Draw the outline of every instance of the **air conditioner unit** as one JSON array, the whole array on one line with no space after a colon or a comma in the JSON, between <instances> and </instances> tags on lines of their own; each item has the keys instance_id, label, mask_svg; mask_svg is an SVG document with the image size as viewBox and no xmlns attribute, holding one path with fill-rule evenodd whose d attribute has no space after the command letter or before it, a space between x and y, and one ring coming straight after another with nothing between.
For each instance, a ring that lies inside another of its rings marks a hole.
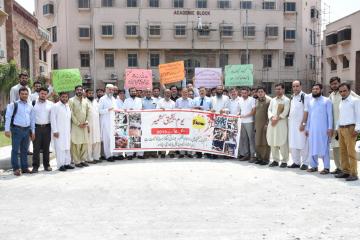
<instances>
[{"instance_id":1,"label":"air conditioner unit","mask_svg":"<svg viewBox=\"0 0 360 240\"><path fill-rule=\"evenodd\" d=\"M85 74L83 78L83 79L87 81L91 80L91 75L87 74Z\"/></svg>"},{"instance_id":2,"label":"air conditioner unit","mask_svg":"<svg viewBox=\"0 0 360 240\"><path fill-rule=\"evenodd\" d=\"M0 49L0 58L5 58L5 51L2 49Z\"/></svg>"},{"instance_id":3,"label":"air conditioner unit","mask_svg":"<svg viewBox=\"0 0 360 240\"><path fill-rule=\"evenodd\" d=\"M117 74L113 73L111 75L111 80L117 80L118 78Z\"/></svg>"}]
</instances>

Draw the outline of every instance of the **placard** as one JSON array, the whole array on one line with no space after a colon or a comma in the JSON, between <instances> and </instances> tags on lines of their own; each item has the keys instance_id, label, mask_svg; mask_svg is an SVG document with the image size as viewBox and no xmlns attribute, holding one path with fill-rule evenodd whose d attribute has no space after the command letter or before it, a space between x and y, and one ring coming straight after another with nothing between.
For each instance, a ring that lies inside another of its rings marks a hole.
<instances>
[{"instance_id":1,"label":"placard","mask_svg":"<svg viewBox=\"0 0 360 240\"><path fill-rule=\"evenodd\" d=\"M222 69L220 68L195 68L195 84L194 84L196 88L204 87L207 88L212 88L217 86L222 85Z\"/></svg>"},{"instance_id":2,"label":"placard","mask_svg":"<svg viewBox=\"0 0 360 240\"><path fill-rule=\"evenodd\" d=\"M225 66L225 86L253 86L253 64L245 64L241 65L229 65Z\"/></svg>"},{"instance_id":3,"label":"placard","mask_svg":"<svg viewBox=\"0 0 360 240\"><path fill-rule=\"evenodd\" d=\"M185 78L184 67L184 61L176 61L178 62L174 62L165 64L159 64L159 67L160 81L163 85L164 84L172 83L181 81Z\"/></svg>"},{"instance_id":4,"label":"placard","mask_svg":"<svg viewBox=\"0 0 360 240\"><path fill-rule=\"evenodd\" d=\"M79 85L82 85L82 78L79 69L61 69L57 70L53 70L52 73L52 81L54 89L57 93L74 91L74 88Z\"/></svg>"},{"instance_id":5,"label":"placard","mask_svg":"<svg viewBox=\"0 0 360 240\"><path fill-rule=\"evenodd\" d=\"M128 89L134 87L138 90L143 90L148 88L152 89L152 70L142 69L126 69L125 72L125 89Z\"/></svg>"}]
</instances>

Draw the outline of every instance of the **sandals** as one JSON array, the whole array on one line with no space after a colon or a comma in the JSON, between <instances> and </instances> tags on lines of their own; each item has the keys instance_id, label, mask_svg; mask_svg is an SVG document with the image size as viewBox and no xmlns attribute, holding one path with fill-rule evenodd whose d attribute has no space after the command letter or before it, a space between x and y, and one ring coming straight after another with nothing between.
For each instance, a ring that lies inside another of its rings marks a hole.
<instances>
[{"instance_id":1,"label":"sandals","mask_svg":"<svg viewBox=\"0 0 360 240\"><path fill-rule=\"evenodd\" d=\"M329 169L324 168L320 173L320 174L325 175L330 173Z\"/></svg>"}]
</instances>

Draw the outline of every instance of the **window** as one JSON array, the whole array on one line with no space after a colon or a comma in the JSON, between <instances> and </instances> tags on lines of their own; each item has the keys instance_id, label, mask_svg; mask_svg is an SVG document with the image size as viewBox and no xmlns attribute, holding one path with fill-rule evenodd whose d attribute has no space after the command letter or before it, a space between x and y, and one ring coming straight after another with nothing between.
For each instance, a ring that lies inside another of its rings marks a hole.
<instances>
[{"instance_id":1,"label":"window","mask_svg":"<svg viewBox=\"0 0 360 240\"><path fill-rule=\"evenodd\" d=\"M272 84L274 83L270 82L264 82L262 83L265 89L265 92L270 95L271 93L272 95Z\"/></svg>"},{"instance_id":2,"label":"window","mask_svg":"<svg viewBox=\"0 0 360 240\"><path fill-rule=\"evenodd\" d=\"M105 67L110 68L114 67L114 53L108 52L104 54L105 66Z\"/></svg>"},{"instance_id":3,"label":"window","mask_svg":"<svg viewBox=\"0 0 360 240\"><path fill-rule=\"evenodd\" d=\"M173 0L173 7L176 8L184 8L184 0Z\"/></svg>"},{"instance_id":4,"label":"window","mask_svg":"<svg viewBox=\"0 0 360 240\"><path fill-rule=\"evenodd\" d=\"M349 68L349 63L350 63L347 57L345 56L343 56L343 69L345 69Z\"/></svg>"},{"instance_id":5,"label":"window","mask_svg":"<svg viewBox=\"0 0 360 240\"><path fill-rule=\"evenodd\" d=\"M284 11L287 12L295 12L296 10L296 2L285 2L284 5Z\"/></svg>"},{"instance_id":6,"label":"window","mask_svg":"<svg viewBox=\"0 0 360 240\"><path fill-rule=\"evenodd\" d=\"M45 62L47 62L47 51L45 50L42 51L43 56L42 60Z\"/></svg>"},{"instance_id":7,"label":"window","mask_svg":"<svg viewBox=\"0 0 360 240\"><path fill-rule=\"evenodd\" d=\"M276 2L274 1L264 1L263 4L263 9L270 10L275 10L276 6Z\"/></svg>"},{"instance_id":8,"label":"window","mask_svg":"<svg viewBox=\"0 0 360 240\"><path fill-rule=\"evenodd\" d=\"M112 37L113 35L113 25L111 24L105 24L101 26L102 32L102 36L105 37Z\"/></svg>"},{"instance_id":9,"label":"window","mask_svg":"<svg viewBox=\"0 0 360 240\"><path fill-rule=\"evenodd\" d=\"M81 9L89 9L90 7L90 0L78 0L78 8Z\"/></svg>"},{"instance_id":10,"label":"window","mask_svg":"<svg viewBox=\"0 0 360 240\"><path fill-rule=\"evenodd\" d=\"M250 54L247 55L246 53L242 53L241 56L241 64L249 64L250 62Z\"/></svg>"},{"instance_id":11,"label":"window","mask_svg":"<svg viewBox=\"0 0 360 240\"><path fill-rule=\"evenodd\" d=\"M293 67L294 65L294 53L285 53L285 67Z\"/></svg>"},{"instance_id":12,"label":"window","mask_svg":"<svg viewBox=\"0 0 360 240\"><path fill-rule=\"evenodd\" d=\"M311 8L310 16L311 14L311 19L318 19L319 17L319 11L314 7Z\"/></svg>"},{"instance_id":13,"label":"window","mask_svg":"<svg viewBox=\"0 0 360 240\"><path fill-rule=\"evenodd\" d=\"M128 56L128 67L137 67L138 65L137 54L135 53L129 53Z\"/></svg>"},{"instance_id":14,"label":"window","mask_svg":"<svg viewBox=\"0 0 360 240\"><path fill-rule=\"evenodd\" d=\"M58 63L58 54L52 54L52 68L54 69L58 69L59 68Z\"/></svg>"},{"instance_id":15,"label":"window","mask_svg":"<svg viewBox=\"0 0 360 240\"><path fill-rule=\"evenodd\" d=\"M240 1L240 8L243 9L252 9L252 1Z\"/></svg>"},{"instance_id":16,"label":"window","mask_svg":"<svg viewBox=\"0 0 360 240\"><path fill-rule=\"evenodd\" d=\"M196 8L207 8L207 0L196 0Z\"/></svg>"},{"instance_id":17,"label":"window","mask_svg":"<svg viewBox=\"0 0 360 240\"><path fill-rule=\"evenodd\" d=\"M52 42L57 42L57 28L55 25L53 28L52 26L50 33L51 31L52 38Z\"/></svg>"},{"instance_id":18,"label":"window","mask_svg":"<svg viewBox=\"0 0 360 240\"><path fill-rule=\"evenodd\" d=\"M186 35L186 26L184 25L176 25L175 28L175 37L185 37Z\"/></svg>"},{"instance_id":19,"label":"window","mask_svg":"<svg viewBox=\"0 0 360 240\"><path fill-rule=\"evenodd\" d=\"M158 8L159 6L159 0L149 0L149 7L153 7Z\"/></svg>"},{"instance_id":20,"label":"window","mask_svg":"<svg viewBox=\"0 0 360 240\"><path fill-rule=\"evenodd\" d=\"M52 3L48 3L48 4L43 5L43 15L47 15L54 14L54 5Z\"/></svg>"},{"instance_id":21,"label":"window","mask_svg":"<svg viewBox=\"0 0 360 240\"><path fill-rule=\"evenodd\" d=\"M159 37L160 36L161 30L160 25L150 25L149 28L149 36L155 37Z\"/></svg>"},{"instance_id":22,"label":"window","mask_svg":"<svg viewBox=\"0 0 360 240\"><path fill-rule=\"evenodd\" d=\"M310 43L311 45L315 45L316 43L316 32L315 31L310 29L309 33L310 31Z\"/></svg>"},{"instance_id":23,"label":"window","mask_svg":"<svg viewBox=\"0 0 360 240\"><path fill-rule=\"evenodd\" d=\"M138 35L137 30L137 25L133 24L127 24L126 27L126 35L129 36L136 36Z\"/></svg>"},{"instance_id":24,"label":"window","mask_svg":"<svg viewBox=\"0 0 360 240\"><path fill-rule=\"evenodd\" d=\"M336 71L337 69L337 65L333 59L331 59L330 63L330 67L331 71Z\"/></svg>"},{"instance_id":25,"label":"window","mask_svg":"<svg viewBox=\"0 0 360 240\"><path fill-rule=\"evenodd\" d=\"M287 40L295 40L296 38L296 30L292 29L285 29L284 34L284 39Z\"/></svg>"},{"instance_id":26,"label":"window","mask_svg":"<svg viewBox=\"0 0 360 240\"><path fill-rule=\"evenodd\" d=\"M314 55L310 55L309 62L309 67L312 71L313 70L316 68L316 57Z\"/></svg>"},{"instance_id":27,"label":"window","mask_svg":"<svg viewBox=\"0 0 360 240\"><path fill-rule=\"evenodd\" d=\"M233 35L233 26L221 26L220 31L221 29L221 37L232 37Z\"/></svg>"},{"instance_id":28,"label":"window","mask_svg":"<svg viewBox=\"0 0 360 240\"><path fill-rule=\"evenodd\" d=\"M113 0L102 0L101 2L101 6L104 7L113 7Z\"/></svg>"},{"instance_id":29,"label":"window","mask_svg":"<svg viewBox=\"0 0 360 240\"><path fill-rule=\"evenodd\" d=\"M80 66L84 68L86 67L90 67L90 54L88 53L80 53Z\"/></svg>"},{"instance_id":30,"label":"window","mask_svg":"<svg viewBox=\"0 0 360 240\"><path fill-rule=\"evenodd\" d=\"M210 35L210 31L207 29L201 29L203 30L198 30L198 36L203 37L209 37Z\"/></svg>"},{"instance_id":31,"label":"window","mask_svg":"<svg viewBox=\"0 0 360 240\"><path fill-rule=\"evenodd\" d=\"M267 26L266 29L266 37L271 37L269 38L276 37L278 36L278 27L276 26Z\"/></svg>"},{"instance_id":32,"label":"window","mask_svg":"<svg viewBox=\"0 0 360 240\"><path fill-rule=\"evenodd\" d=\"M231 7L231 3L230 0L218 0L218 8L220 8L224 9L229 8Z\"/></svg>"},{"instance_id":33,"label":"window","mask_svg":"<svg viewBox=\"0 0 360 240\"><path fill-rule=\"evenodd\" d=\"M263 68L271 68L272 66L272 55L270 54L264 54L263 57Z\"/></svg>"},{"instance_id":34,"label":"window","mask_svg":"<svg viewBox=\"0 0 360 240\"><path fill-rule=\"evenodd\" d=\"M338 42L347 41L351 40L351 28L348 28L341 30L337 32L337 38Z\"/></svg>"},{"instance_id":35,"label":"window","mask_svg":"<svg viewBox=\"0 0 360 240\"><path fill-rule=\"evenodd\" d=\"M226 65L228 65L228 61L229 55L227 54L220 54L219 59L219 65L221 68L225 68Z\"/></svg>"},{"instance_id":36,"label":"window","mask_svg":"<svg viewBox=\"0 0 360 240\"><path fill-rule=\"evenodd\" d=\"M40 46L39 51L39 60L42 60L42 50Z\"/></svg>"},{"instance_id":37,"label":"window","mask_svg":"<svg viewBox=\"0 0 360 240\"><path fill-rule=\"evenodd\" d=\"M137 0L127 0L127 7L137 7Z\"/></svg>"},{"instance_id":38,"label":"window","mask_svg":"<svg viewBox=\"0 0 360 240\"><path fill-rule=\"evenodd\" d=\"M243 26L243 36L244 38L248 38L255 37L256 34L255 30L255 26Z\"/></svg>"},{"instance_id":39,"label":"window","mask_svg":"<svg viewBox=\"0 0 360 240\"><path fill-rule=\"evenodd\" d=\"M158 67L158 66L160 63L160 54L156 53L151 53L150 56L150 66L153 67Z\"/></svg>"},{"instance_id":40,"label":"window","mask_svg":"<svg viewBox=\"0 0 360 240\"><path fill-rule=\"evenodd\" d=\"M79 27L79 38L82 39L90 39L90 28L89 26L85 26L83 27Z\"/></svg>"},{"instance_id":41,"label":"window","mask_svg":"<svg viewBox=\"0 0 360 240\"><path fill-rule=\"evenodd\" d=\"M326 46L337 44L338 41L337 38L338 35L335 33L331 34L326 36Z\"/></svg>"}]
</instances>

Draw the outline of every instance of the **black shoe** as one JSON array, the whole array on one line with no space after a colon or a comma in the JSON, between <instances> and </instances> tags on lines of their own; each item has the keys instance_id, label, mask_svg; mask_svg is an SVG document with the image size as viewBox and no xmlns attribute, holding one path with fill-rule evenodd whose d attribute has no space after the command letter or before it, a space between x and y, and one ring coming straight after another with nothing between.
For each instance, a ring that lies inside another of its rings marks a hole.
<instances>
[{"instance_id":1,"label":"black shoe","mask_svg":"<svg viewBox=\"0 0 360 240\"><path fill-rule=\"evenodd\" d=\"M89 167L89 165L85 162L80 163L85 167Z\"/></svg>"},{"instance_id":2,"label":"black shoe","mask_svg":"<svg viewBox=\"0 0 360 240\"><path fill-rule=\"evenodd\" d=\"M341 170L337 168L335 170L330 173L333 174L338 174L342 173L342 170Z\"/></svg>"},{"instance_id":3,"label":"black shoe","mask_svg":"<svg viewBox=\"0 0 360 240\"><path fill-rule=\"evenodd\" d=\"M184 156L185 155L181 154L177 157L180 158L184 158Z\"/></svg>"},{"instance_id":4,"label":"black shoe","mask_svg":"<svg viewBox=\"0 0 360 240\"><path fill-rule=\"evenodd\" d=\"M138 159L145 159L145 157L143 156L138 156Z\"/></svg>"},{"instance_id":5,"label":"black shoe","mask_svg":"<svg viewBox=\"0 0 360 240\"><path fill-rule=\"evenodd\" d=\"M288 166L288 168L300 168L300 165L293 163L292 165Z\"/></svg>"},{"instance_id":6,"label":"black shoe","mask_svg":"<svg viewBox=\"0 0 360 240\"><path fill-rule=\"evenodd\" d=\"M53 170L52 169L51 167L44 167L44 170L49 172Z\"/></svg>"},{"instance_id":7,"label":"black shoe","mask_svg":"<svg viewBox=\"0 0 360 240\"><path fill-rule=\"evenodd\" d=\"M132 160L133 158L133 156L127 156L127 158L126 156L127 160Z\"/></svg>"},{"instance_id":8,"label":"black shoe","mask_svg":"<svg viewBox=\"0 0 360 240\"><path fill-rule=\"evenodd\" d=\"M258 164L260 164L264 161L260 160L257 160L253 163Z\"/></svg>"},{"instance_id":9,"label":"black shoe","mask_svg":"<svg viewBox=\"0 0 360 240\"><path fill-rule=\"evenodd\" d=\"M212 155L212 159L217 159L218 157L218 155Z\"/></svg>"},{"instance_id":10,"label":"black shoe","mask_svg":"<svg viewBox=\"0 0 360 240\"><path fill-rule=\"evenodd\" d=\"M71 165L65 165L64 167L67 169L74 169L75 167Z\"/></svg>"},{"instance_id":11,"label":"black shoe","mask_svg":"<svg viewBox=\"0 0 360 240\"><path fill-rule=\"evenodd\" d=\"M279 166L279 163L275 161L273 161L270 165L269 163L269 167L274 167Z\"/></svg>"},{"instance_id":12,"label":"black shoe","mask_svg":"<svg viewBox=\"0 0 360 240\"><path fill-rule=\"evenodd\" d=\"M114 162L115 161L113 157L110 157L106 159L108 162Z\"/></svg>"},{"instance_id":13,"label":"black shoe","mask_svg":"<svg viewBox=\"0 0 360 240\"><path fill-rule=\"evenodd\" d=\"M286 168L287 167L287 163L281 163L280 166L280 168Z\"/></svg>"},{"instance_id":14,"label":"black shoe","mask_svg":"<svg viewBox=\"0 0 360 240\"><path fill-rule=\"evenodd\" d=\"M66 170L65 166L62 166L57 170L62 171L66 171L67 169Z\"/></svg>"},{"instance_id":15,"label":"black shoe","mask_svg":"<svg viewBox=\"0 0 360 240\"><path fill-rule=\"evenodd\" d=\"M170 154L169 157L171 158L175 158L175 155L174 154Z\"/></svg>"},{"instance_id":16,"label":"black shoe","mask_svg":"<svg viewBox=\"0 0 360 240\"><path fill-rule=\"evenodd\" d=\"M188 159L189 158L193 158L193 155L189 154L187 154Z\"/></svg>"},{"instance_id":17,"label":"black shoe","mask_svg":"<svg viewBox=\"0 0 360 240\"><path fill-rule=\"evenodd\" d=\"M342 173L337 174L336 173L335 178L347 178L351 175L342 172Z\"/></svg>"},{"instance_id":18,"label":"black shoe","mask_svg":"<svg viewBox=\"0 0 360 240\"><path fill-rule=\"evenodd\" d=\"M102 160L100 161L105 160L107 159L103 156L101 156L99 160Z\"/></svg>"},{"instance_id":19,"label":"black shoe","mask_svg":"<svg viewBox=\"0 0 360 240\"><path fill-rule=\"evenodd\" d=\"M356 176L350 176L346 178L346 181L357 181L358 179L358 177Z\"/></svg>"},{"instance_id":20,"label":"black shoe","mask_svg":"<svg viewBox=\"0 0 360 240\"><path fill-rule=\"evenodd\" d=\"M269 161L263 160L258 164L262 166L270 164L269 163Z\"/></svg>"},{"instance_id":21,"label":"black shoe","mask_svg":"<svg viewBox=\"0 0 360 240\"><path fill-rule=\"evenodd\" d=\"M38 168L33 168L32 171L32 173L38 173Z\"/></svg>"},{"instance_id":22,"label":"black shoe","mask_svg":"<svg viewBox=\"0 0 360 240\"><path fill-rule=\"evenodd\" d=\"M308 166L304 164L302 166L301 164L300 170L307 170L308 168Z\"/></svg>"},{"instance_id":23,"label":"black shoe","mask_svg":"<svg viewBox=\"0 0 360 240\"><path fill-rule=\"evenodd\" d=\"M92 164L96 164L97 163L94 159L93 161L87 161L87 163Z\"/></svg>"},{"instance_id":24,"label":"black shoe","mask_svg":"<svg viewBox=\"0 0 360 240\"><path fill-rule=\"evenodd\" d=\"M100 160L94 160L97 164L103 162Z\"/></svg>"},{"instance_id":25,"label":"black shoe","mask_svg":"<svg viewBox=\"0 0 360 240\"><path fill-rule=\"evenodd\" d=\"M165 158L166 157L165 154L161 154L160 156L161 158Z\"/></svg>"},{"instance_id":26,"label":"black shoe","mask_svg":"<svg viewBox=\"0 0 360 240\"><path fill-rule=\"evenodd\" d=\"M257 162L257 159L255 158L250 158L252 159L248 160L249 163L253 163Z\"/></svg>"},{"instance_id":27,"label":"black shoe","mask_svg":"<svg viewBox=\"0 0 360 240\"><path fill-rule=\"evenodd\" d=\"M79 164L75 164L75 167L82 168L84 167L81 163Z\"/></svg>"},{"instance_id":28,"label":"black shoe","mask_svg":"<svg viewBox=\"0 0 360 240\"><path fill-rule=\"evenodd\" d=\"M124 160L124 156L122 155L121 154L118 158L118 160Z\"/></svg>"},{"instance_id":29,"label":"black shoe","mask_svg":"<svg viewBox=\"0 0 360 240\"><path fill-rule=\"evenodd\" d=\"M202 158L202 153L196 153L196 158L198 158L198 159Z\"/></svg>"}]
</instances>

